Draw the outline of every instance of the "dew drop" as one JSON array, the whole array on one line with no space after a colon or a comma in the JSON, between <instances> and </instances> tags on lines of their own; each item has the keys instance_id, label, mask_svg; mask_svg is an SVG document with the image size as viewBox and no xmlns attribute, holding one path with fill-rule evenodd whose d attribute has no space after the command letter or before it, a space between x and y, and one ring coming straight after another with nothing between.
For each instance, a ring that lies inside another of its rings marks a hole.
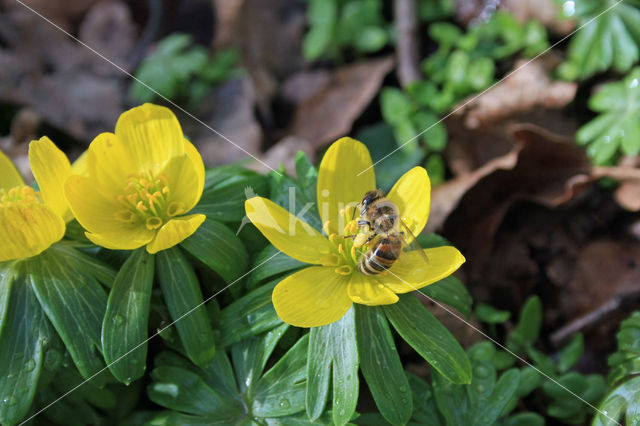
<instances>
[{"instance_id":1,"label":"dew drop","mask_svg":"<svg viewBox=\"0 0 640 426\"><path fill-rule=\"evenodd\" d=\"M286 409L290 407L290 403L288 399L284 398L282 399L281 399L279 403L279 407L283 409Z\"/></svg>"},{"instance_id":2,"label":"dew drop","mask_svg":"<svg viewBox=\"0 0 640 426\"><path fill-rule=\"evenodd\" d=\"M14 406L16 405L18 401L16 397L12 395L5 397L2 401L3 403L9 406Z\"/></svg>"},{"instance_id":3,"label":"dew drop","mask_svg":"<svg viewBox=\"0 0 640 426\"><path fill-rule=\"evenodd\" d=\"M29 359L24 365L23 369L27 372L30 372L34 370L36 366L36 361L33 359Z\"/></svg>"},{"instance_id":4,"label":"dew drop","mask_svg":"<svg viewBox=\"0 0 640 426\"><path fill-rule=\"evenodd\" d=\"M339 414L340 416L344 416L345 414L345 410L343 409L341 410L340 410Z\"/></svg>"},{"instance_id":5,"label":"dew drop","mask_svg":"<svg viewBox=\"0 0 640 426\"><path fill-rule=\"evenodd\" d=\"M399 389L399 391L404 393L405 391L406 393L407 389L405 386L400 386Z\"/></svg>"},{"instance_id":6,"label":"dew drop","mask_svg":"<svg viewBox=\"0 0 640 426\"><path fill-rule=\"evenodd\" d=\"M406 398L402 398L401 401L404 405L407 405L408 404L408 400Z\"/></svg>"},{"instance_id":7,"label":"dew drop","mask_svg":"<svg viewBox=\"0 0 640 426\"><path fill-rule=\"evenodd\" d=\"M112 321L115 326L119 326L123 324L124 320L122 316L120 315L115 315Z\"/></svg>"},{"instance_id":8,"label":"dew drop","mask_svg":"<svg viewBox=\"0 0 640 426\"><path fill-rule=\"evenodd\" d=\"M633 88L638 87L639 83L640 83L638 79L636 78L635 78L630 82L629 87L629 88Z\"/></svg>"}]
</instances>

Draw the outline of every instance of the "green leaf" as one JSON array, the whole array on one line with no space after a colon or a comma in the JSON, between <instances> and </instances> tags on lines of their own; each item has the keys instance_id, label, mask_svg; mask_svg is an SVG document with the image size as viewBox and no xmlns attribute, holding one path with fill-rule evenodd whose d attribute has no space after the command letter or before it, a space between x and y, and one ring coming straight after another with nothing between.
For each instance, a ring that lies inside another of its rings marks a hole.
<instances>
[{"instance_id":1,"label":"green leaf","mask_svg":"<svg viewBox=\"0 0 640 426\"><path fill-rule=\"evenodd\" d=\"M247 271L248 263L248 255L242 243L234 233L222 223L209 219L207 219L196 231L195 233L181 243L180 246L221 276L228 283L234 282Z\"/></svg>"},{"instance_id":2,"label":"green leaf","mask_svg":"<svg viewBox=\"0 0 640 426\"><path fill-rule=\"evenodd\" d=\"M532 345L538 338L542 322L542 306L539 297L534 295L528 298L523 307L520 313L519 319L514 331L509 336L507 342L507 346L515 352L519 351L520 345Z\"/></svg>"},{"instance_id":3,"label":"green leaf","mask_svg":"<svg viewBox=\"0 0 640 426\"><path fill-rule=\"evenodd\" d=\"M365 53L375 52L383 48L387 44L389 39L387 31L384 28L376 26L367 26L357 31L353 43L355 48L359 51Z\"/></svg>"},{"instance_id":4,"label":"green leaf","mask_svg":"<svg viewBox=\"0 0 640 426\"><path fill-rule=\"evenodd\" d=\"M392 125L398 125L406 121L411 113L413 108L409 99L404 92L396 88L390 87L386 87L381 90L380 97L381 113L386 122Z\"/></svg>"},{"instance_id":5,"label":"green leaf","mask_svg":"<svg viewBox=\"0 0 640 426\"><path fill-rule=\"evenodd\" d=\"M87 254L69 245L66 245L61 242L52 247L52 250L64 257L68 259L72 259L74 264L78 266L78 270L87 275L94 278L104 285L110 288L113 284L116 277L116 271L108 265L95 257Z\"/></svg>"},{"instance_id":6,"label":"green leaf","mask_svg":"<svg viewBox=\"0 0 640 426\"><path fill-rule=\"evenodd\" d=\"M590 98L589 103L590 108L602 114L580 128L576 135L576 139L579 144L588 145L587 152L595 164L605 164L611 161L619 150L626 155L636 156L640 151L640 68L635 68L621 81L604 85L599 91Z\"/></svg>"},{"instance_id":7,"label":"green leaf","mask_svg":"<svg viewBox=\"0 0 640 426\"><path fill-rule=\"evenodd\" d=\"M251 404L251 414L263 417L277 417L289 415L304 410L305 404L306 372L306 363L308 344L308 335L305 335L269 370L262 376L256 385Z\"/></svg>"},{"instance_id":8,"label":"green leaf","mask_svg":"<svg viewBox=\"0 0 640 426\"><path fill-rule=\"evenodd\" d=\"M271 300L271 296L273 289L280 280L279 278L271 282L263 285L244 296L223 309L219 316L219 328L221 333L220 344L223 348L254 335L256 335L276 327L282 323L276 313Z\"/></svg>"},{"instance_id":9,"label":"green leaf","mask_svg":"<svg viewBox=\"0 0 640 426\"><path fill-rule=\"evenodd\" d=\"M444 424L444 421L438 411L431 386L425 381L413 374L407 372L414 399L413 398L414 410L412 415L410 424L415 425L416 424L428 426L439 426ZM366 425L371 423L362 423Z\"/></svg>"},{"instance_id":10,"label":"green leaf","mask_svg":"<svg viewBox=\"0 0 640 426\"><path fill-rule=\"evenodd\" d=\"M306 406L307 415L311 421L317 420L324 411L329 389L329 385L332 368L333 370L333 408L332 413L333 423L337 425L344 425L353 417L357 403L359 390L358 371L358 352L356 338L355 314L353 307L339 321L320 327L311 328L310 332L309 351L307 359L307 371Z\"/></svg>"},{"instance_id":11,"label":"green leaf","mask_svg":"<svg viewBox=\"0 0 640 426\"><path fill-rule=\"evenodd\" d=\"M510 316L510 311L499 310L490 305L479 303L475 309L475 313L479 320L489 324L500 324L505 322L509 320Z\"/></svg>"},{"instance_id":12,"label":"green leaf","mask_svg":"<svg viewBox=\"0 0 640 426\"><path fill-rule=\"evenodd\" d=\"M225 222L241 222L245 216L244 201L255 196L268 196L268 177L235 165L226 165L207 170L205 177L205 186L201 199L192 212L205 214L208 219Z\"/></svg>"},{"instance_id":13,"label":"green leaf","mask_svg":"<svg viewBox=\"0 0 640 426\"><path fill-rule=\"evenodd\" d=\"M142 247L131 253L118 273L108 299L106 312L102 324L102 345L104 356L110 371L121 382L128 384L144 375L146 369L148 326L151 292L154 274L154 256L147 253L146 248Z\"/></svg>"},{"instance_id":14,"label":"green leaf","mask_svg":"<svg viewBox=\"0 0 640 426\"><path fill-rule=\"evenodd\" d=\"M194 270L178 247L174 247L160 252L156 256L157 273L165 302L179 334L183 345L190 359L197 364L204 364L211 361L215 353L215 346L213 333L203 301L203 297Z\"/></svg>"},{"instance_id":15,"label":"green leaf","mask_svg":"<svg viewBox=\"0 0 640 426\"><path fill-rule=\"evenodd\" d=\"M471 367L466 354L455 338L451 334L413 295L400 295L400 301L394 304L384 306L384 310L388 318L403 339L408 343L435 369L453 383L469 383L471 379Z\"/></svg>"},{"instance_id":16,"label":"green leaf","mask_svg":"<svg viewBox=\"0 0 640 426\"><path fill-rule=\"evenodd\" d=\"M559 352L558 357L557 368L560 373L564 373L571 369L579 360L583 353L584 349L584 339L581 333L575 335L573 339Z\"/></svg>"},{"instance_id":17,"label":"green leaf","mask_svg":"<svg viewBox=\"0 0 640 426\"><path fill-rule=\"evenodd\" d=\"M251 274L248 281L251 286L273 277L291 271L299 269L307 265L307 264L294 259L281 252L272 245L268 245L257 254Z\"/></svg>"},{"instance_id":18,"label":"green leaf","mask_svg":"<svg viewBox=\"0 0 640 426\"><path fill-rule=\"evenodd\" d=\"M518 413L510 417L504 421L503 426L544 426L545 422L544 418L537 413L529 412L524 412L522 413Z\"/></svg>"},{"instance_id":19,"label":"green leaf","mask_svg":"<svg viewBox=\"0 0 640 426\"><path fill-rule=\"evenodd\" d=\"M452 275L449 276L422 289L421 291L428 296L437 301L458 310L468 319L471 314L471 305L473 301L467 289L461 281Z\"/></svg>"},{"instance_id":20,"label":"green leaf","mask_svg":"<svg viewBox=\"0 0 640 426\"><path fill-rule=\"evenodd\" d=\"M79 371L86 380L103 370L105 365L101 355L101 328L107 302L107 296L102 286L88 274L82 272L82 265L77 264L69 257L54 249L49 249L38 256L25 260L23 264L27 271L30 282L41 306L64 343ZM100 383L106 377L98 376L93 379Z\"/></svg>"},{"instance_id":21,"label":"green leaf","mask_svg":"<svg viewBox=\"0 0 640 426\"><path fill-rule=\"evenodd\" d=\"M566 63L574 74L563 75L571 79L576 78L583 80L598 72L607 71L611 66L618 72L627 72L632 65L638 61L640 45L640 11L637 6L623 2L612 7L612 3L595 0L585 0L581 2L576 2L575 13L580 25L590 22L570 40L568 51L568 58Z\"/></svg>"},{"instance_id":22,"label":"green leaf","mask_svg":"<svg viewBox=\"0 0 640 426\"><path fill-rule=\"evenodd\" d=\"M240 392L252 394L255 386L262 373L269 358L285 331L289 328L289 324L283 324L259 336L251 337L240 342L232 346L231 351L237 379L240 388Z\"/></svg>"},{"instance_id":23,"label":"green leaf","mask_svg":"<svg viewBox=\"0 0 640 426\"><path fill-rule=\"evenodd\" d=\"M154 368L151 374L153 381L148 390L149 398L154 402L165 407L186 413L201 416L214 416L221 421L230 420L242 413L235 404L230 404L213 389L206 384L198 375L190 371L176 367L166 366Z\"/></svg>"},{"instance_id":24,"label":"green leaf","mask_svg":"<svg viewBox=\"0 0 640 426\"><path fill-rule=\"evenodd\" d=\"M608 394L598 408L600 412L595 415L591 426L612 426L618 424L623 421L623 416L626 417L626 424L634 424L640 414L640 406L638 402L640 399L640 377L635 377L623 383Z\"/></svg>"},{"instance_id":25,"label":"green leaf","mask_svg":"<svg viewBox=\"0 0 640 426\"><path fill-rule=\"evenodd\" d=\"M395 425L407 424L413 410L412 394L392 337L388 323L383 310L379 307L372 307L356 304L356 328L361 370L379 410L386 420ZM388 391L393 388L393 392Z\"/></svg>"},{"instance_id":26,"label":"green leaf","mask_svg":"<svg viewBox=\"0 0 640 426\"><path fill-rule=\"evenodd\" d=\"M303 54L309 60L314 60L320 58L329 48L334 34L337 18L337 2L333 0L310 0L307 11L307 15L311 28L303 40Z\"/></svg>"},{"instance_id":27,"label":"green leaf","mask_svg":"<svg viewBox=\"0 0 640 426\"><path fill-rule=\"evenodd\" d=\"M0 336L0 394L0 423L8 425L17 424L28 413L32 403L43 364L45 349L45 343L50 333L47 319L42 311L31 287L23 277L17 277L15 271L4 269L0 283L0 290L8 299L7 310L2 312L10 326L4 328Z\"/></svg>"}]
</instances>

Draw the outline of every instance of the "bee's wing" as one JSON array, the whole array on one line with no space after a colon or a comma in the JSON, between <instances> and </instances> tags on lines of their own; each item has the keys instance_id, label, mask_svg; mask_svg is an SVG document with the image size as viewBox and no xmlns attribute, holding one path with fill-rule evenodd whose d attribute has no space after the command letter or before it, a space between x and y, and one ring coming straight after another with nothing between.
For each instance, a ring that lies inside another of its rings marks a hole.
<instances>
[{"instance_id":1,"label":"bee's wing","mask_svg":"<svg viewBox=\"0 0 640 426\"><path fill-rule=\"evenodd\" d=\"M418 241L416 236L412 232L402 219L398 222L400 222L402 230L405 236L404 240L404 251L418 251L424 259L426 263L430 263L428 257L425 253L424 250Z\"/></svg>"}]
</instances>

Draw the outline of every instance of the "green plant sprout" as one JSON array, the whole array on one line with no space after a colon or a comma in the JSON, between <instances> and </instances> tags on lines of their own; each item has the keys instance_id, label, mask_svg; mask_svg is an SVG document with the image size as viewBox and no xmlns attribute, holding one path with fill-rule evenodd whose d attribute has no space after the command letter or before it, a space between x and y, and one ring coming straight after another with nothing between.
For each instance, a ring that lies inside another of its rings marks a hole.
<instances>
[{"instance_id":1,"label":"green plant sprout","mask_svg":"<svg viewBox=\"0 0 640 426\"><path fill-rule=\"evenodd\" d=\"M130 96L138 102L149 102L159 99L157 94L138 81L140 80L168 99L186 102L190 104L195 104L203 98L213 87L241 73L238 67L239 56L237 51L233 49L223 49L212 54L207 48L193 44L191 35L177 33L169 36L159 42L155 51L146 57L135 72L136 79L132 83L130 90Z\"/></svg>"},{"instance_id":2,"label":"green plant sprout","mask_svg":"<svg viewBox=\"0 0 640 426\"><path fill-rule=\"evenodd\" d=\"M581 127L576 134L576 142L581 145L587 145L587 152L595 164L610 164L621 154L632 156L640 154L640 68L635 68L621 81L604 84L589 100L589 107L600 115Z\"/></svg>"},{"instance_id":3,"label":"green plant sprout","mask_svg":"<svg viewBox=\"0 0 640 426\"><path fill-rule=\"evenodd\" d=\"M446 148L448 136L445 126L438 122L441 116L451 111L453 107L467 96L480 92L495 82L496 61L502 61L520 52L527 57L533 57L548 47L546 29L536 20L522 25L511 15L506 12L498 12L487 21L464 32L456 25L446 22L433 23L429 27L429 36L438 43L438 50L423 61L422 66L424 79L414 82L404 90L387 86L381 91L380 100L381 110L384 121L393 128L396 141L408 156L420 152L426 156L426 167L435 185L444 180L445 166L440 153ZM414 137L427 128L420 138Z\"/></svg>"},{"instance_id":4,"label":"green plant sprout","mask_svg":"<svg viewBox=\"0 0 640 426\"><path fill-rule=\"evenodd\" d=\"M613 0L558 0L564 18L577 19L577 25L586 25L570 39L567 61L558 68L559 76L567 80L584 80L598 73L611 69L620 73L626 72L639 60L640 48L640 0L626 0L622 2L617 2Z\"/></svg>"}]
</instances>

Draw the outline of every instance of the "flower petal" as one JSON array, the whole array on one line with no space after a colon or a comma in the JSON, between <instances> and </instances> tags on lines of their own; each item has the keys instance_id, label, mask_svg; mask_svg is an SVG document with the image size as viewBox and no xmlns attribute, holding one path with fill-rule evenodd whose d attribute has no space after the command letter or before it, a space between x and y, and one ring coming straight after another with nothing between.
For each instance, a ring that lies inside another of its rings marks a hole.
<instances>
[{"instance_id":1,"label":"flower petal","mask_svg":"<svg viewBox=\"0 0 640 426\"><path fill-rule=\"evenodd\" d=\"M91 143L87 151L86 166L89 176L101 185L103 189L114 195L122 194L127 183L129 176L137 170L131 154L124 142L114 134L105 132L97 136ZM75 168L79 171L82 171L82 162ZM84 174L82 173L77 173L75 169L73 174Z\"/></svg>"},{"instance_id":2,"label":"flower petal","mask_svg":"<svg viewBox=\"0 0 640 426\"><path fill-rule=\"evenodd\" d=\"M121 114L116 124L115 133L123 142L132 155L133 159L137 166L135 170L149 170L156 171L163 168L168 160L185 153L183 133L178 120L170 109L160 106L146 103L141 106L133 108Z\"/></svg>"},{"instance_id":3,"label":"flower petal","mask_svg":"<svg viewBox=\"0 0 640 426\"><path fill-rule=\"evenodd\" d=\"M458 269L465 260L464 256L454 247L450 246L438 247L423 250L429 261L427 264L421 254L416 251L404 252L396 262L386 273L377 276L378 281L383 284L395 293L406 293L421 288L438 281L450 275Z\"/></svg>"},{"instance_id":4,"label":"flower petal","mask_svg":"<svg viewBox=\"0 0 640 426\"><path fill-rule=\"evenodd\" d=\"M17 186L21 186L25 184L22 177L13 163L1 150L0 152L0 189L3 189L7 191Z\"/></svg>"},{"instance_id":5,"label":"flower petal","mask_svg":"<svg viewBox=\"0 0 640 426\"><path fill-rule=\"evenodd\" d=\"M97 233L85 232L86 237L95 244L112 250L132 250L143 246L149 243L154 237L155 231L151 231L144 227L136 227L125 230L126 229L119 229L115 231L98 234Z\"/></svg>"},{"instance_id":6,"label":"flower petal","mask_svg":"<svg viewBox=\"0 0 640 426\"><path fill-rule=\"evenodd\" d=\"M275 247L291 257L303 262L321 265L323 257L335 252L335 246L325 237L309 225L297 218L275 203L265 198L259 197L254 197L245 201L245 208L248 218Z\"/></svg>"},{"instance_id":7,"label":"flower petal","mask_svg":"<svg viewBox=\"0 0 640 426\"><path fill-rule=\"evenodd\" d=\"M94 179L84 176L72 175L67 180L65 184L65 194L74 215L80 224L91 233L102 234L116 232L129 232L134 227L133 224L128 224L115 220L116 214L122 210L113 199L113 197L105 192Z\"/></svg>"},{"instance_id":8,"label":"flower petal","mask_svg":"<svg viewBox=\"0 0 640 426\"><path fill-rule=\"evenodd\" d=\"M281 319L289 324L299 327L315 327L325 325L336 321L343 317L353 303L346 292L350 276L336 274L333 267L313 266L294 273L280 282L273 291L272 298L275 309Z\"/></svg>"},{"instance_id":9,"label":"flower petal","mask_svg":"<svg viewBox=\"0 0 640 426\"><path fill-rule=\"evenodd\" d=\"M403 175L395 184L386 197L397 205L401 214L403 221L414 235L419 235L426 225L430 209L430 194L431 188L429 176L424 168L420 167L415 167Z\"/></svg>"},{"instance_id":10,"label":"flower petal","mask_svg":"<svg viewBox=\"0 0 640 426\"><path fill-rule=\"evenodd\" d=\"M396 303L399 299L397 295L382 284L381 284L374 279L357 272L351 275L351 280L348 286L348 294L351 300L356 303L372 306L390 304Z\"/></svg>"},{"instance_id":11,"label":"flower petal","mask_svg":"<svg viewBox=\"0 0 640 426\"><path fill-rule=\"evenodd\" d=\"M80 175L89 176L88 163L87 158L88 160L88 150L86 150L71 164L72 174Z\"/></svg>"},{"instance_id":12,"label":"flower petal","mask_svg":"<svg viewBox=\"0 0 640 426\"><path fill-rule=\"evenodd\" d=\"M332 144L325 154L320 165L317 186L317 196L319 213L323 223L330 220L329 233L343 234L344 218L339 216L340 210L346 208L349 204L354 205L360 202L367 191L376 189L374 170L369 152L365 145L356 140L346 137L340 139Z\"/></svg>"},{"instance_id":13,"label":"flower petal","mask_svg":"<svg viewBox=\"0 0 640 426\"><path fill-rule=\"evenodd\" d=\"M192 214L194 215L184 216L172 219L162 226L158 231L155 237L147 246L147 251L152 254L172 247L181 242L193 234L206 218L204 214Z\"/></svg>"},{"instance_id":14,"label":"flower petal","mask_svg":"<svg viewBox=\"0 0 640 426\"><path fill-rule=\"evenodd\" d=\"M64 184L66 180L71 174L71 166L67 157L48 137L45 136L37 140L32 141L29 146L29 161L32 172L39 187L42 198L45 204L56 214L62 217L66 214L69 208L64 192Z\"/></svg>"},{"instance_id":15,"label":"flower petal","mask_svg":"<svg viewBox=\"0 0 640 426\"><path fill-rule=\"evenodd\" d=\"M188 157L192 162L198 177L198 186L196 192L199 194L196 203L198 202L201 195L203 191L205 180L205 167L201 156L199 152L196 148L191 142L184 138L185 150Z\"/></svg>"},{"instance_id":16,"label":"flower petal","mask_svg":"<svg viewBox=\"0 0 640 426\"><path fill-rule=\"evenodd\" d=\"M194 165L194 161L186 155L181 155L170 160L160 173L168 179L169 197L169 202L178 202L182 204L184 209L180 214L188 213L198 202L202 194L204 182L204 166L200 159L201 166L198 171Z\"/></svg>"},{"instance_id":17,"label":"flower petal","mask_svg":"<svg viewBox=\"0 0 640 426\"><path fill-rule=\"evenodd\" d=\"M10 260L34 256L40 253L62 238L65 231L65 225L61 217L52 211L49 207L39 203L18 203L11 206L0 207L0 243L0 262Z\"/></svg>"}]
</instances>

